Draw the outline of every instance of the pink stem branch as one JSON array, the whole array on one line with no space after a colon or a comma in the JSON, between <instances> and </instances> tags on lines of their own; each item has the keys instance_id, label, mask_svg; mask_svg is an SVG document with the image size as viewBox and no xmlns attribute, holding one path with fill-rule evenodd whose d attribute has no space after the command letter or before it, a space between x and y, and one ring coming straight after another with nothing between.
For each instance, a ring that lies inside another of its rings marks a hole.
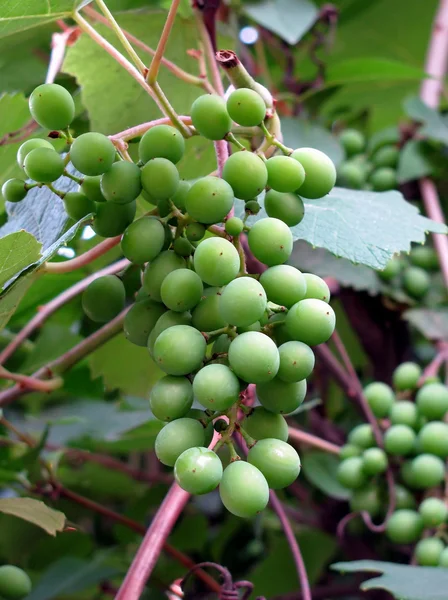
<instances>
[{"instance_id":1,"label":"pink stem branch","mask_svg":"<svg viewBox=\"0 0 448 600\"><path fill-rule=\"evenodd\" d=\"M153 127L164 124L172 124L171 118L164 117L159 119L148 122L135 126L123 131L113 135L109 136L112 141L117 140L123 140L125 141L143 135L147 131ZM184 124L188 125L192 124L191 117L187 116L179 116L179 118Z\"/></svg>"},{"instance_id":2,"label":"pink stem branch","mask_svg":"<svg viewBox=\"0 0 448 600\"><path fill-rule=\"evenodd\" d=\"M72 27L64 30L62 33L56 32L52 34L52 38L51 47L52 47L50 59L46 76L45 83L53 83L57 75L61 68L64 58L67 46L72 40L76 39L79 33L79 29L76 27Z\"/></svg>"},{"instance_id":3,"label":"pink stem branch","mask_svg":"<svg viewBox=\"0 0 448 600\"><path fill-rule=\"evenodd\" d=\"M61 262L46 262L43 271L49 273L68 273L83 267L89 264L99 257L103 255L120 243L121 239L121 235L112 238L108 238L86 252L73 259Z\"/></svg>"},{"instance_id":4,"label":"pink stem branch","mask_svg":"<svg viewBox=\"0 0 448 600\"><path fill-rule=\"evenodd\" d=\"M294 441L298 443L312 446L320 449L326 452L334 454L339 455L340 451L340 447L337 445L332 443L313 435L303 431L294 427L289 427L289 438Z\"/></svg>"}]
</instances>

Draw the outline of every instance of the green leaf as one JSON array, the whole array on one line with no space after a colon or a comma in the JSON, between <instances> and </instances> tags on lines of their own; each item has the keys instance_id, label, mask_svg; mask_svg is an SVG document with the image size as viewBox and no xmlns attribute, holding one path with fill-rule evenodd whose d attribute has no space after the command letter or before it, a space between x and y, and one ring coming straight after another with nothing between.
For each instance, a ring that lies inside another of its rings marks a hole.
<instances>
[{"instance_id":1,"label":"green leaf","mask_svg":"<svg viewBox=\"0 0 448 600\"><path fill-rule=\"evenodd\" d=\"M313 147L327 154L337 166L344 160L344 151L338 139L327 129L318 124L307 119L303 119L296 117L283 117L281 120L282 132L285 145L293 148L304 147Z\"/></svg>"},{"instance_id":2,"label":"green leaf","mask_svg":"<svg viewBox=\"0 0 448 600\"><path fill-rule=\"evenodd\" d=\"M368 140L367 146L368 152L373 154L376 150L384 145L394 145L399 143L400 139L400 133L398 127L392 126L381 130L373 134Z\"/></svg>"},{"instance_id":3,"label":"green leaf","mask_svg":"<svg viewBox=\"0 0 448 600\"><path fill-rule=\"evenodd\" d=\"M421 69L400 61L373 57L362 57L360 58L352 58L335 63L329 66L326 75L326 86L339 85L343 83L350 83L368 81L372 82L377 81L420 80L425 76Z\"/></svg>"},{"instance_id":4,"label":"green leaf","mask_svg":"<svg viewBox=\"0 0 448 600\"><path fill-rule=\"evenodd\" d=\"M10 279L34 262L40 258L40 253L41 245L32 234L22 230L18 232L12 233L0 239L0 288Z\"/></svg>"},{"instance_id":5,"label":"green leaf","mask_svg":"<svg viewBox=\"0 0 448 600\"><path fill-rule=\"evenodd\" d=\"M5 293L0 296L0 329L4 328L14 313L20 302L37 276L37 274L32 274L28 276L22 277L15 281L13 285L8 288Z\"/></svg>"},{"instance_id":6,"label":"green leaf","mask_svg":"<svg viewBox=\"0 0 448 600\"><path fill-rule=\"evenodd\" d=\"M305 477L315 486L328 496L342 500L350 498L350 491L343 487L338 481L336 477L336 473L340 460L335 456L324 452L316 451L304 453L302 460L302 467Z\"/></svg>"},{"instance_id":7,"label":"green leaf","mask_svg":"<svg viewBox=\"0 0 448 600\"><path fill-rule=\"evenodd\" d=\"M437 111L429 107L418 97L407 98L404 104L405 113L414 120L422 124L422 126L419 130L419 136L426 137L432 140L448 144L448 126Z\"/></svg>"},{"instance_id":8,"label":"green leaf","mask_svg":"<svg viewBox=\"0 0 448 600\"><path fill-rule=\"evenodd\" d=\"M24 30L49 23L58 19L62 19L70 16L79 4L79 0L38 0L23 0L20 2L4 2L0 8L0 38Z\"/></svg>"},{"instance_id":9,"label":"green leaf","mask_svg":"<svg viewBox=\"0 0 448 600\"><path fill-rule=\"evenodd\" d=\"M448 340L448 308L429 309L419 308L409 310L404 313L403 318L406 320L425 336L427 339L434 340Z\"/></svg>"},{"instance_id":10,"label":"green leaf","mask_svg":"<svg viewBox=\"0 0 448 600\"><path fill-rule=\"evenodd\" d=\"M30 373L35 371L45 364L57 358L73 347L83 339L80 335L69 330L65 326L54 323L48 323L43 326L35 343L35 347L21 366L21 372Z\"/></svg>"},{"instance_id":11,"label":"green leaf","mask_svg":"<svg viewBox=\"0 0 448 600\"><path fill-rule=\"evenodd\" d=\"M0 498L0 512L17 517L21 519L29 522L43 529L50 535L55 536L57 532L63 531L65 524L65 516L62 512L49 508L41 501L30 498Z\"/></svg>"},{"instance_id":12,"label":"green leaf","mask_svg":"<svg viewBox=\"0 0 448 600\"><path fill-rule=\"evenodd\" d=\"M399 161L397 171L397 179L400 184L408 181L412 181L432 174L433 170L433 166L424 153L424 142L415 140L410 140L402 149L399 156Z\"/></svg>"},{"instance_id":13,"label":"green leaf","mask_svg":"<svg viewBox=\"0 0 448 600\"><path fill-rule=\"evenodd\" d=\"M423 567L404 565L380 561L366 560L360 560L351 562L339 562L332 565L332 569L345 573L376 573L380 575L361 584L360 588L364 591L376 589L387 590L396 600L446 600L448 585L448 570L445 568Z\"/></svg>"},{"instance_id":14,"label":"green leaf","mask_svg":"<svg viewBox=\"0 0 448 600\"><path fill-rule=\"evenodd\" d=\"M208 522L205 516L200 514L185 516L174 530L169 539L170 544L180 550L185 552L202 551L207 541L208 533Z\"/></svg>"}]
</instances>

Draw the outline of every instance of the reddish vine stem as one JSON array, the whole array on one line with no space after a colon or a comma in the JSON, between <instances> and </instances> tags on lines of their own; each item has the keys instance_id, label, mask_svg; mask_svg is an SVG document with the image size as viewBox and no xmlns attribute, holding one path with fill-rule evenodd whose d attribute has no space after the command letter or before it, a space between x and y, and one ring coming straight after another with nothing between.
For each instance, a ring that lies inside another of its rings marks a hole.
<instances>
[{"instance_id":1,"label":"reddish vine stem","mask_svg":"<svg viewBox=\"0 0 448 600\"><path fill-rule=\"evenodd\" d=\"M334 454L339 455L340 451L340 447L337 445L327 441L314 435L310 434L295 427L289 426L289 438L293 440L298 443L307 445L315 447L320 449L326 452Z\"/></svg>"},{"instance_id":2,"label":"reddish vine stem","mask_svg":"<svg viewBox=\"0 0 448 600\"><path fill-rule=\"evenodd\" d=\"M121 235L120 235L106 239L81 255L69 260L60 262L46 262L43 268L43 271L49 273L65 273L74 271L87 265L94 261L97 258L105 254L120 243L121 239Z\"/></svg>"},{"instance_id":3,"label":"reddish vine stem","mask_svg":"<svg viewBox=\"0 0 448 600\"><path fill-rule=\"evenodd\" d=\"M436 355L433 360L429 363L423 372L419 380L418 384L420 387L424 383L427 378L432 377L437 375L441 367L444 362L448 361L448 347L446 343L439 344L439 349Z\"/></svg>"}]
</instances>

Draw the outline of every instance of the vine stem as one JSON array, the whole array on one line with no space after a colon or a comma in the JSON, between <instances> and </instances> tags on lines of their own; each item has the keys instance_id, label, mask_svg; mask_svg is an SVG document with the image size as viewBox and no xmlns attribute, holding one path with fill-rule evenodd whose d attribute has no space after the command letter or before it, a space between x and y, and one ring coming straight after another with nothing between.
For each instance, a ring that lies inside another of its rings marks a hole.
<instances>
[{"instance_id":1,"label":"vine stem","mask_svg":"<svg viewBox=\"0 0 448 600\"><path fill-rule=\"evenodd\" d=\"M201 12L197 8L194 12L195 15L196 25L198 29L201 40L203 43L205 57L210 69L212 82L213 87L218 95L224 96L224 89L218 65L212 44L206 28L203 21Z\"/></svg>"},{"instance_id":2,"label":"vine stem","mask_svg":"<svg viewBox=\"0 0 448 600\"><path fill-rule=\"evenodd\" d=\"M173 27L177 12L181 0L172 0L164 27L149 69L147 76L147 81L152 87L156 82L161 63L171 31Z\"/></svg>"},{"instance_id":3,"label":"vine stem","mask_svg":"<svg viewBox=\"0 0 448 600\"><path fill-rule=\"evenodd\" d=\"M164 124L172 124L171 118L167 117L162 118L158 119L135 126L113 135L109 136L112 141L117 140L129 141L134 138L143 135L147 131L153 127ZM179 116L179 119L186 125L190 125L192 122L190 116Z\"/></svg>"},{"instance_id":4,"label":"vine stem","mask_svg":"<svg viewBox=\"0 0 448 600\"><path fill-rule=\"evenodd\" d=\"M296 442L318 448L326 452L334 454L339 455L340 451L340 447L338 445L334 444L316 436L303 431L294 427L290 426L288 430L289 432L289 438Z\"/></svg>"},{"instance_id":5,"label":"vine stem","mask_svg":"<svg viewBox=\"0 0 448 600\"><path fill-rule=\"evenodd\" d=\"M418 383L419 385L423 385L426 379L433 376L436 376L442 364L448 360L448 344L444 343L440 343L438 351L436 355L433 359L427 366L423 372Z\"/></svg>"},{"instance_id":6,"label":"vine stem","mask_svg":"<svg viewBox=\"0 0 448 600\"><path fill-rule=\"evenodd\" d=\"M41 270L46 273L66 273L74 271L87 265L94 261L97 258L103 255L120 243L121 239L121 235L112 238L108 238L94 247L79 256L69 260L60 262L46 262Z\"/></svg>"},{"instance_id":7,"label":"vine stem","mask_svg":"<svg viewBox=\"0 0 448 600\"><path fill-rule=\"evenodd\" d=\"M10 380L15 382L23 389L31 391L50 392L60 388L63 384L63 380L61 377L57 377L44 381L25 375L8 371L7 369L0 365L0 379Z\"/></svg>"}]
</instances>

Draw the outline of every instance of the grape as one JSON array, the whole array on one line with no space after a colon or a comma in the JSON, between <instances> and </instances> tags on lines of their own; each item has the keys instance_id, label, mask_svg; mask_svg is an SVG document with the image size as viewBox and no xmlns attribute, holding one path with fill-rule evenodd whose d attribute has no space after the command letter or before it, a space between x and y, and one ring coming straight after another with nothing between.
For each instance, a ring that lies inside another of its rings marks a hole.
<instances>
[{"instance_id":1,"label":"grape","mask_svg":"<svg viewBox=\"0 0 448 600\"><path fill-rule=\"evenodd\" d=\"M145 347L147 346L148 338L151 332L154 328L158 320L166 311L164 306L149 299L144 299L135 303L126 314L124 321L124 332L127 339L134 344Z\"/></svg>"},{"instance_id":2,"label":"grape","mask_svg":"<svg viewBox=\"0 0 448 600\"><path fill-rule=\"evenodd\" d=\"M76 221L80 220L89 214L95 212L96 208L95 203L87 198L83 193L77 192L67 192L64 197L63 200L66 212L70 217Z\"/></svg>"},{"instance_id":3,"label":"grape","mask_svg":"<svg viewBox=\"0 0 448 600\"><path fill-rule=\"evenodd\" d=\"M300 407L306 395L307 387L306 380L302 380L298 382L287 383L277 377L269 381L257 384L256 392L259 400L263 407L272 412L288 415L292 413Z\"/></svg>"},{"instance_id":4,"label":"grape","mask_svg":"<svg viewBox=\"0 0 448 600\"><path fill-rule=\"evenodd\" d=\"M439 566L442 567L448 567L448 548L445 548L442 552L439 559Z\"/></svg>"},{"instance_id":5,"label":"grape","mask_svg":"<svg viewBox=\"0 0 448 600\"><path fill-rule=\"evenodd\" d=\"M244 327L250 325L259 319L263 314L267 305L267 299L266 294L261 284L251 277L242 277L234 280L225 287L219 299L219 309L222 317L226 323L240 327Z\"/></svg>"},{"instance_id":6,"label":"grape","mask_svg":"<svg viewBox=\"0 0 448 600\"><path fill-rule=\"evenodd\" d=\"M389 167L379 167L370 175L369 180L372 186L374 191L381 192L393 189L397 186L396 174L395 170Z\"/></svg>"},{"instance_id":7,"label":"grape","mask_svg":"<svg viewBox=\"0 0 448 600\"><path fill-rule=\"evenodd\" d=\"M185 377L178 377L167 375L156 382L151 391L149 399L151 410L155 417L163 421L172 421L180 418L186 416L191 408L194 399L192 386L189 380Z\"/></svg>"},{"instance_id":8,"label":"grape","mask_svg":"<svg viewBox=\"0 0 448 600\"><path fill-rule=\"evenodd\" d=\"M361 454L361 450L359 447L352 444L346 444L341 447L339 454L340 459L342 460L356 456L360 456Z\"/></svg>"},{"instance_id":9,"label":"grape","mask_svg":"<svg viewBox=\"0 0 448 600\"><path fill-rule=\"evenodd\" d=\"M374 435L373 430L370 424L364 423L353 428L348 437L349 443L363 449L366 449L375 446L376 443Z\"/></svg>"},{"instance_id":10,"label":"grape","mask_svg":"<svg viewBox=\"0 0 448 600\"><path fill-rule=\"evenodd\" d=\"M261 440L267 438L273 438L286 442L288 438L288 426L285 419L282 415L266 410L264 407L260 406L253 409L244 422L244 428L250 436L257 440Z\"/></svg>"},{"instance_id":11,"label":"grape","mask_svg":"<svg viewBox=\"0 0 448 600\"><path fill-rule=\"evenodd\" d=\"M199 304L197 304L192 313L192 323L194 327L200 331L207 332L213 331L224 327L226 324L219 311L219 296L222 288L212 287L205 289Z\"/></svg>"},{"instance_id":12,"label":"grape","mask_svg":"<svg viewBox=\"0 0 448 600\"><path fill-rule=\"evenodd\" d=\"M153 260L160 254L165 240L165 230L162 224L157 218L151 217L142 217L131 223L124 232L121 242L121 248L125 257L133 263L140 265Z\"/></svg>"},{"instance_id":13,"label":"grape","mask_svg":"<svg viewBox=\"0 0 448 600\"><path fill-rule=\"evenodd\" d=\"M436 537L429 537L419 541L416 545L415 550L415 557L418 565L429 567L434 567L438 566L441 554L445 547L445 545L442 540Z\"/></svg>"},{"instance_id":14,"label":"grape","mask_svg":"<svg viewBox=\"0 0 448 600\"><path fill-rule=\"evenodd\" d=\"M429 274L425 270L418 267L407 267L403 272L403 286L409 295L418 299L422 298L428 291L431 284L431 280Z\"/></svg>"},{"instance_id":15,"label":"grape","mask_svg":"<svg viewBox=\"0 0 448 600\"><path fill-rule=\"evenodd\" d=\"M200 134L207 139L214 140L221 140L229 133L232 127L232 122L227 110L225 100L219 96L212 94L206 94L197 98L194 102L191 108L191 117L193 125Z\"/></svg>"},{"instance_id":16,"label":"grape","mask_svg":"<svg viewBox=\"0 0 448 600\"><path fill-rule=\"evenodd\" d=\"M403 462L400 470L400 474L403 481L407 486L414 489L418 487L415 474L412 468L412 459L407 461Z\"/></svg>"},{"instance_id":17,"label":"grape","mask_svg":"<svg viewBox=\"0 0 448 600\"><path fill-rule=\"evenodd\" d=\"M204 223L209 224L221 222L233 207L234 197L233 191L230 185L222 179L212 176L208 176L200 179L193 184L187 193L185 201L186 210L192 218Z\"/></svg>"},{"instance_id":18,"label":"grape","mask_svg":"<svg viewBox=\"0 0 448 600\"><path fill-rule=\"evenodd\" d=\"M421 516L416 511L408 509L399 509L394 512L387 522L386 529L386 536L393 542L399 544L409 544L415 542L421 535L423 528L423 522Z\"/></svg>"},{"instance_id":19,"label":"grape","mask_svg":"<svg viewBox=\"0 0 448 600\"><path fill-rule=\"evenodd\" d=\"M156 438L155 443L155 452L159 461L168 466L174 466L177 459L184 451L197 446L203 447L205 440L204 428L200 422L191 418L181 418L170 422L161 429Z\"/></svg>"},{"instance_id":20,"label":"grape","mask_svg":"<svg viewBox=\"0 0 448 600\"><path fill-rule=\"evenodd\" d=\"M221 499L227 510L238 517L249 518L254 516L265 508L269 499L269 489L265 478L261 472L251 464L244 461L239 460L229 464L224 471L219 490Z\"/></svg>"},{"instance_id":21,"label":"grape","mask_svg":"<svg viewBox=\"0 0 448 600\"><path fill-rule=\"evenodd\" d=\"M382 511L382 504L380 492L376 486L369 485L358 489L354 490L350 498L350 508L352 512L356 512L367 511L372 518L376 516Z\"/></svg>"},{"instance_id":22,"label":"grape","mask_svg":"<svg viewBox=\"0 0 448 600\"><path fill-rule=\"evenodd\" d=\"M267 184L268 174L265 164L260 157L246 150L236 152L229 157L225 163L223 170L222 177L231 187L236 197L243 200L250 200L260 194Z\"/></svg>"},{"instance_id":23,"label":"grape","mask_svg":"<svg viewBox=\"0 0 448 600\"><path fill-rule=\"evenodd\" d=\"M24 170L29 178L41 183L50 183L62 176L64 169L64 163L62 157L53 149L42 147L30 151L27 155L24 162Z\"/></svg>"},{"instance_id":24,"label":"grape","mask_svg":"<svg viewBox=\"0 0 448 600\"><path fill-rule=\"evenodd\" d=\"M125 204L134 201L140 193L142 188L140 170L136 164L126 161L120 161L113 164L109 170L102 175L101 182L101 191L106 200L112 201L121 204Z\"/></svg>"},{"instance_id":25,"label":"grape","mask_svg":"<svg viewBox=\"0 0 448 600\"><path fill-rule=\"evenodd\" d=\"M277 377L283 381L288 382L297 382L307 378L312 372L314 368L315 362L314 354L310 347L303 343L298 341L291 341L283 344L279 347L280 364Z\"/></svg>"},{"instance_id":26,"label":"grape","mask_svg":"<svg viewBox=\"0 0 448 600\"><path fill-rule=\"evenodd\" d=\"M372 161L375 167L390 167L394 168L397 166L399 157L399 147L387 145L377 150L373 156Z\"/></svg>"},{"instance_id":27,"label":"grape","mask_svg":"<svg viewBox=\"0 0 448 600\"><path fill-rule=\"evenodd\" d=\"M181 133L173 127L166 125L158 125L145 132L140 141L138 150L140 160L145 163L154 158L164 158L169 160L175 164L179 162L185 151L185 141Z\"/></svg>"},{"instance_id":28,"label":"grape","mask_svg":"<svg viewBox=\"0 0 448 600\"><path fill-rule=\"evenodd\" d=\"M33 138L26 141L20 146L17 152L17 162L19 167L23 168L25 159L28 153L32 150L36 148L43 147L51 150L54 149L53 145L48 141L44 139L37 138Z\"/></svg>"},{"instance_id":29,"label":"grape","mask_svg":"<svg viewBox=\"0 0 448 600\"><path fill-rule=\"evenodd\" d=\"M194 254L194 268L204 283L214 286L222 286L227 284L237 276L240 266L240 259L235 246L225 239L217 237L212 237L201 242L198 246Z\"/></svg>"},{"instance_id":30,"label":"grape","mask_svg":"<svg viewBox=\"0 0 448 600\"><path fill-rule=\"evenodd\" d=\"M318 299L328 303L330 302L331 293L329 288L325 280L318 276L311 273L303 273L306 283L306 293L304 298Z\"/></svg>"},{"instance_id":31,"label":"grape","mask_svg":"<svg viewBox=\"0 0 448 600\"><path fill-rule=\"evenodd\" d=\"M270 301L282 306L289 308L294 304L305 297L306 291L306 283L304 275L297 268L287 265L278 265L269 268L261 274L260 282L266 292L267 297Z\"/></svg>"},{"instance_id":32,"label":"grape","mask_svg":"<svg viewBox=\"0 0 448 600\"><path fill-rule=\"evenodd\" d=\"M261 207L258 202L257 200L250 200L245 203L245 212L248 214L255 215L259 213L261 209Z\"/></svg>"},{"instance_id":33,"label":"grape","mask_svg":"<svg viewBox=\"0 0 448 600\"><path fill-rule=\"evenodd\" d=\"M299 189L305 180L305 171L301 163L293 158L286 156L278 155L267 160L266 165L268 175L268 179L267 183L269 187L278 192L293 192Z\"/></svg>"},{"instance_id":34,"label":"grape","mask_svg":"<svg viewBox=\"0 0 448 600\"><path fill-rule=\"evenodd\" d=\"M98 278L88 285L82 296L82 306L84 311L91 320L95 322L102 323L108 322L116 316L119 312L123 310L125 302L125 289L121 280L114 275L107 275Z\"/></svg>"},{"instance_id":35,"label":"grape","mask_svg":"<svg viewBox=\"0 0 448 600\"><path fill-rule=\"evenodd\" d=\"M259 125L265 119L266 113L266 105L262 97L256 91L246 88L239 88L232 92L229 96L226 103L228 113L233 121L242 126L249 127Z\"/></svg>"},{"instance_id":36,"label":"grape","mask_svg":"<svg viewBox=\"0 0 448 600\"><path fill-rule=\"evenodd\" d=\"M185 260L172 251L168 250L158 255L146 268L143 277L143 287L150 298L161 303L161 286L166 276L177 269L183 269L186 265Z\"/></svg>"},{"instance_id":37,"label":"grape","mask_svg":"<svg viewBox=\"0 0 448 600\"><path fill-rule=\"evenodd\" d=\"M364 149L366 144L366 140L364 135L360 131L353 129L347 129L342 131L339 137L339 141L340 141L347 155L352 155L361 153Z\"/></svg>"},{"instance_id":38,"label":"grape","mask_svg":"<svg viewBox=\"0 0 448 600\"><path fill-rule=\"evenodd\" d=\"M433 247L423 245L413 247L410 253L409 257L412 264L416 266L430 271L439 269L439 262L438 257L436 252Z\"/></svg>"},{"instance_id":39,"label":"grape","mask_svg":"<svg viewBox=\"0 0 448 600\"><path fill-rule=\"evenodd\" d=\"M365 387L363 391L365 397L375 417L380 418L387 417L395 401L395 397L392 389L386 384L379 382L373 382Z\"/></svg>"},{"instance_id":40,"label":"grape","mask_svg":"<svg viewBox=\"0 0 448 600\"><path fill-rule=\"evenodd\" d=\"M258 260L266 265L271 266L282 264L287 261L292 252L293 240L292 234L290 229L283 221L273 218L266 218L258 221L252 225L248 237L248 243L251 251Z\"/></svg>"},{"instance_id":41,"label":"grape","mask_svg":"<svg viewBox=\"0 0 448 600\"><path fill-rule=\"evenodd\" d=\"M205 439L204 446L208 446L211 444L214 434L214 429L213 422L209 419L207 414L203 411L198 409L190 409L187 414L186 417L197 420L201 423L204 431ZM204 424L207 423L207 425Z\"/></svg>"},{"instance_id":42,"label":"grape","mask_svg":"<svg viewBox=\"0 0 448 600\"><path fill-rule=\"evenodd\" d=\"M333 333L335 328L335 315L333 309L326 302L315 299L305 299L300 301L291 307L288 313L285 321L286 327L289 333L295 340L304 342L309 345L318 345L328 340Z\"/></svg>"},{"instance_id":43,"label":"grape","mask_svg":"<svg viewBox=\"0 0 448 600\"><path fill-rule=\"evenodd\" d=\"M363 462L363 469L366 474L371 476L386 472L388 461L386 454L382 449L378 448L369 448L364 451L362 456Z\"/></svg>"},{"instance_id":44,"label":"grape","mask_svg":"<svg viewBox=\"0 0 448 600\"><path fill-rule=\"evenodd\" d=\"M114 146L110 139L101 133L91 132L87 132L75 139L70 150L70 159L74 167L83 174L90 176L101 175L110 169L115 159L116 151Z\"/></svg>"},{"instance_id":45,"label":"grape","mask_svg":"<svg viewBox=\"0 0 448 600\"><path fill-rule=\"evenodd\" d=\"M293 447L285 442L274 438L267 438L257 442L249 451L247 458L248 462L259 469L266 479L268 486L272 489L281 489L288 486L296 480L300 472L301 466L299 455Z\"/></svg>"},{"instance_id":46,"label":"grape","mask_svg":"<svg viewBox=\"0 0 448 600\"><path fill-rule=\"evenodd\" d=\"M164 279L161 286L161 297L164 304L170 309L176 312L183 312L192 308L197 305L201 298L203 291L203 285L201 279L194 271L187 269L176 269L167 275Z\"/></svg>"},{"instance_id":47,"label":"grape","mask_svg":"<svg viewBox=\"0 0 448 600\"><path fill-rule=\"evenodd\" d=\"M292 227L300 223L303 219L305 210L302 199L297 195L293 193L282 193L271 189L265 194L264 205L265 209L268 216L279 219L285 223L290 227Z\"/></svg>"},{"instance_id":48,"label":"grape","mask_svg":"<svg viewBox=\"0 0 448 600\"><path fill-rule=\"evenodd\" d=\"M143 188L150 196L156 200L163 200L172 197L176 192L179 185L179 173L175 165L167 159L163 158L155 158L148 161L141 170L141 183Z\"/></svg>"},{"instance_id":49,"label":"grape","mask_svg":"<svg viewBox=\"0 0 448 600\"><path fill-rule=\"evenodd\" d=\"M430 420L442 420L448 410L448 388L444 385L438 382L425 384L416 394L416 402L419 413L423 416Z\"/></svg>"},{"instance_id":50,"label":"grape","mask_svg":"<svg viewBox=\"0 0 448 600\"><path fill-rule=\"evenodd\" d=\"M389 416L392 425L397 425L399 424L406 425L412 428L416 427L418 418L418 414L416 405L410 401L399 401L392 406Z\"/></svg>"},{"instance_id":51,"label":"grape","mask_svg":"<svg viewBox=\"0 0 448 600\"><path fill-rule=\"evenodd\" d=\"M302 164L306 175L304 184L296 191L302 196L306 198L313 199L321 198L330 192L334 186L336 181L336 169L332 161L327 155L317 149L309 148L299 148L294 151L291 156Z\"/></svg>"},{"instance_id":52,"label":"grape","mask_svg":"<svg viewBox=\"0 0 448 600\"><path fill-rule=\"evenodd\" d=\"M206 346L206 342L202 334L192 327L187 325L175 325L162 332L157 338L155 342L153 352L155 362L162 370L170 375L185 375L194 371L200 367L205 356Z\"/></svg>"},{"instance_id":53,"label":"grape","mask_svg":"<svg viewBox=\"0 0 448 600\"><path fill-rule=\"evenodd\" d=\"M19 202L25 198L27 194L27 189L25 181L17 178L7 180L2 187L2 194L5 200L9 202Z\"/></svg>"},{"instance_id":54,"label":"grape","mask_svg":"<svg viewBox=\"0 0 448 600\"><path fill-rule=\"evenodd\" d=\"M180 180L178 187L175 193L171 198L172 201L177 208L182 211L185 211L185 205L186 197L191 185L188 181Z\"/></svg>"},{"instance_id":55,"label":"grape","mask_svg":"<svg viewBox=\"0 0 448 600\"><path fill-rule=\"evenodd\" d=\"M196 242L200 241L204 237L206 230L205 226L200 223L190 223L186 228L185 232L186 232L187 239L191 242Z\"/></svg>"},{"instance_id":56,"label":"grape","mask_svg":"<svg viewBox=\"0 0 448 600\"><path fill-rule=\"evenodd\" d=\"M237 377L227 366L220 364L209 364L201 369L196 375L193 382L193 387L194 395L198 402L207 409L218 411L224 411L231 407L234 403L238 401L240 392L240 385Z\"/></svg>"},{"instance_id":57,"label":"grape","mask_svg":"<svg viewBox=\"0 0 448 600\"><path fill-rule=\"evenodd\" d=\"M183 452L176 461L174 468L174 475L177 482L180 487L189 493L198 495L209 493L217 487L222 479L223 471L221 460L213 451L203 447L193 447Z\"/></svg>"},{"instance_id":58,"label":"grape","mask_svg":"<svg viewBox=\"0 0 448 600\"><path fill-rule=\"evenodd\" d=\"M364 169L356 162L353 160L342 163L337 170L337 184L341 186L348 187L354 189L362 189L366 181L366 175Z\"/></svg>"},{"instance_id":59,"label":"grape","mask_svg":"<svg viewBox=\"0 0 448 600\"><path fill-rule=\"evenodd\" d=\"M426 453L434 454L443 458L448 458L448 424L436 421L425 424L420 431L418 435L419 450Z\"/></svg>"},{"instance_id":60,"label":"grape","mask_svg":"<svg viewBox=\"0 0 448 600\"><path fill-rule=\"evenodd\" d=\"M416 487L423 488L430 488L438 485L445 479L445 465L441 458L434 456L431 454L421 454L411 461L411 472L415 482Z\"/></svg>"},{"instance_id":61,"label":"grape","mask_svg":"<svg viewBox=\"0 0 448 600\"><path fill-rule=\"evenodd\" d=\"M83 182L78 190L81 192L91 200L95 202L105 202L106 200L102 193L101 188L101 181L102 175L95 176L88 176L84 177Z\"/></svg>"},{"instance_id":62,"label":"grape","mask_svg":"<svg viewBox=\"0 0 448 600\"><path fill-rule=\"evenodd\" d=\"M429 528L437 527L445 523L448 517L448 508L445 502L439 498L429 497L422 501L418 509L423 521L424 525Z\"/></svg>"},{"instance_id":63,"label":"grape","mask_svg":"<svg viewBox=\"0 0 448 600\"><path fill-rule=\"evenodd\" d=\"M400 391L412 390L417 388L418 381L422 373L420 366L412 362L405 362L398 366L393 373L393 383L395 388Z\"/></svg>"},{"instance_id":64,"label":"grape","mask_svg":"<svg viewBox=\"0 0 448 600\"><path fill-rule=\"evenodd\" d=\"M156 340L161 333L167 329L175 325L189 325L191 322L191 316L189 312L179 313L171 311L168 311L160 316L155 325L148 338L148 349L152 357L153 355L153 349Z\"/></svg>"},{"instance_id":65,"label":"grape","mask_svg":"<svg viewBox=\"0 0 448 600\"><path fill-rule=\"evenodd\" d=\"M52 130L60 130L65 129L70 125L74 118L75 114L75 107L73 99L69 92L63 87L57 84L51 83L41 85L34 89L29 99L29 108L32 117L41 127Z\"/></svg>"},{"instance_id":66,"label":"grape","mask_svg":"<svg viewBox=\"0 0 448 600\"><path fill-rule=\"evenodd\" d=\"M96 234L102 237L114 237L123 233L132 222L135 216L136 210L136 201L125 205L121 205L114 203L105 202L96 204L96 215L92 224L92 228Z\"/></svg>"},{"instance_id":67,"label":"grape","mask_svg":"<svg viewBox=\"0 0 448 600\"><path fill-rule=\"evenodd\" d=\"M403 456L409 454L414 449L416 438L416 434L411 428L406 425L392 425L386 432L384 438L384 445L387 452L392 455Z\"/></svg>"},{"instance_id":68,"label":"grape","mask_svg":"<svg viewBox=\"0 0 448 600\"><path fill-rule=\"evenodd\" d=\"M339 465L336 474L340 484L349 489L354 489L362 487L365 484L366 480L365 474L363 470L363 459L360 457L345 458Z\"/></svg>"},{"instance_id":69,"label":"grape","mask_svg":"<svg viewBox=\"0 0 448 600\"><path fill-rule=\"evenodd\" d=\"M402 268L402 261L398 258L392 258L387 263L383 270L377 271L378 276L385 281L389 282L390 281L397 277L400 272Z\"/></svg>"},{"instance_id":70,"label":"grape","mask_svg":"<svg viewBox=\"0 0 448 600\"><path fill-rule=\"evenodd\" d=\"M402 485L396 484L395 487L396 509L410 508L411 509L415 508L416 502L413 494Z\"/></svg>"},{"instance_id":71,"label":"grape","mask_svg":"<svg viewBox=\"0 0 448 600\"><path fill-rule=\"evenodd\" d=\"M244 224L242 220L240 218L236 217L230 217L225 223L225 227L226 233L227 233L232 236L237 236L241 234L244 228Z\"/></svg>"},{"instance_id":72,"label":"grape","mask_svg":"<svg viewBox=\"0 0 448 600\"><path fill-rule=\"evenodd\" d=\"M31 593L32 587L31 581L27 573L18 567L11 565L2 565L0 568L0 595L6 600L22 600Z\"/></svg>"},{"instance_id":73,"label":"grape","mask_svg":"<svg viewBox=\"0 0 448 600\"><path fill-rule=\"evenodd\" d=\"M249 383L261 383L266 382L274 378L277 373L279 366L279 355L278 350L274 342L269 337L262 333L258 332L247 332L239 335L230 344L228 357L231 367L240 378Z\"/></svg>"},{"instance_id":74,"label":"grape","mask_svg":"<svg viewBox=\"0 0 448 600\"><path fill-rule=\"evenodd\" d=\"M184 237L179 237L174 240L173 247L173 251L180 256L186 257L191 255L193 253L194 249L193 245Z\"/></svg>"}]
</instances>

